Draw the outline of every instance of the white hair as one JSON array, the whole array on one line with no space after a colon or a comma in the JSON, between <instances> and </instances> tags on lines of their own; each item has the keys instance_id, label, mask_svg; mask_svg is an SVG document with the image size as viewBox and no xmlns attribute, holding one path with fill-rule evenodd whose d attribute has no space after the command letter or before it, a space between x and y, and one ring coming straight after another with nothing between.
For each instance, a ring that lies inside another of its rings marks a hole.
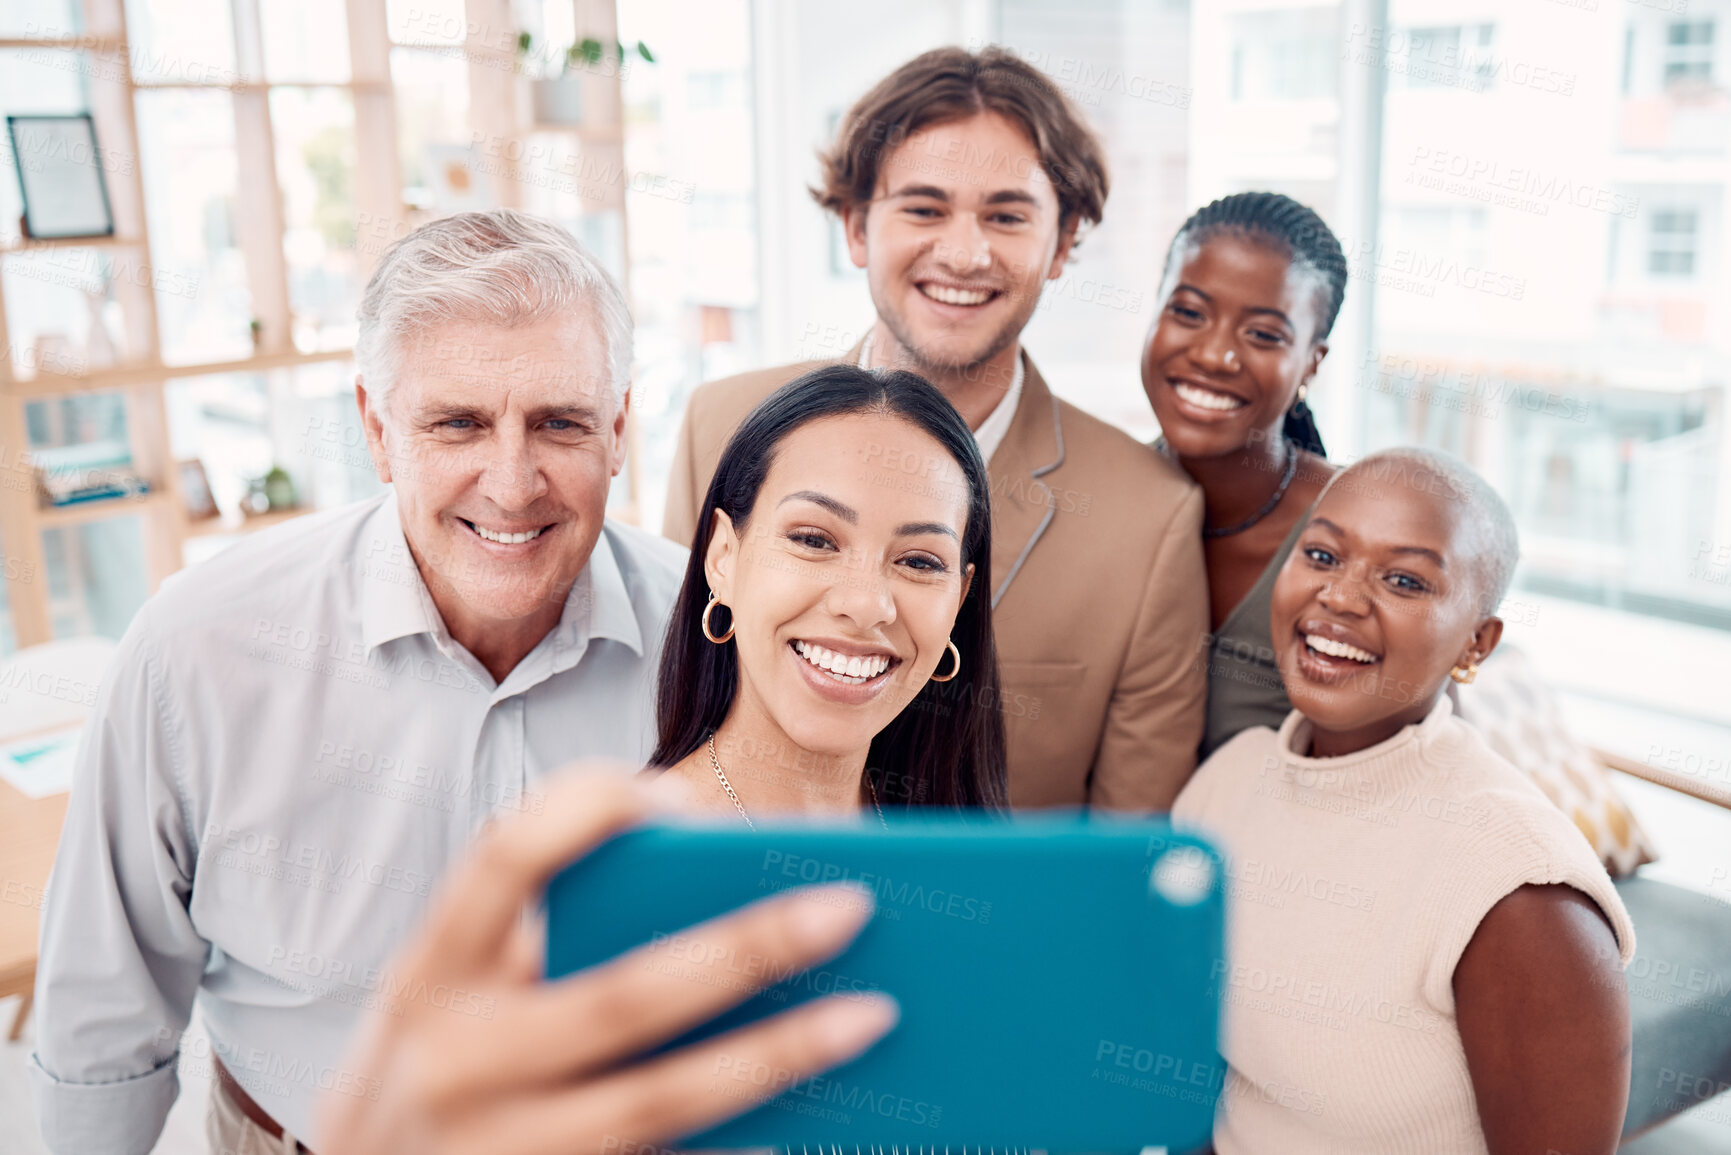
<instances>
[{"instance_id":1,"label":"white hair","mask_svg":"<svg viewBox=\"0 0 1731 1155\"><path fill-rule=\"evenodd\" d=\"M370 395L382 411L401 371L404 349L410 340L453 321L492 322L508 328L569 314L586 301L595 311L605 345L605 363L616 396L622 399L630 385L634 324L617 283L568 230L554 222L508 209L496 210L460 213L431 222L404 236L385 253L367 285L359 309L355 361Z\"/></svg>"}]
</instances>

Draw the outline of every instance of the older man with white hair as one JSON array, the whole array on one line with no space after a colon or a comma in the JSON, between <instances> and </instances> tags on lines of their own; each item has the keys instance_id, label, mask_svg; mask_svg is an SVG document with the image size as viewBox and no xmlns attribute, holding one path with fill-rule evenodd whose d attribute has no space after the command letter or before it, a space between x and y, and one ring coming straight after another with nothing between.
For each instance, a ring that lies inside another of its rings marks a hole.
<instances>
[{"instance_id":1,"label":"older man with white hair","mask_svg":"<svg viewBox=\"0 0 1731 1155\"><path fill-rule=\"evenodd\" d=\"M362 1015L398 1013L415 1002L489 1018L487 996L400 979L386 964L441 874L492 814L537 806L539 777L575 757L609 757L640 765L652 747L654 677L664 625L683 573L683 549L603 519L608 489L623 460L632 328L619 288L562 227L504 210L447 217L409 234L382 259L360 306L357 398L384 496L261 533L172 581L140 611L124 639L84 738L43 926L32 1077L39 1121L51 1151L84 1155L148 1153L178 1092L177 1065L213 1079L208 1127L215 1151L248 1153L316 1147L314 1100L321 1094L379 1095L374 1079L340 1068L344 1045ZM182 1036L196 1001L210 1040L182 1050Z\"/></svg>"}]
</instances>

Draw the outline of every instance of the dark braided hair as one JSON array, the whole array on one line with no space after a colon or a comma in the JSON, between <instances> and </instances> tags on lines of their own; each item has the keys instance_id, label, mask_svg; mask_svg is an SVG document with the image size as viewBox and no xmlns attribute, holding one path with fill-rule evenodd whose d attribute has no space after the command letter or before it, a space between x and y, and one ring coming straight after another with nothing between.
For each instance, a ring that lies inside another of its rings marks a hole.
<instances>
[{"instance_id":1,"label":"dark braided hair","mask_svg":"<svg viewBox=\"0 0 1731 1155\"><path fill-rule=\"evenodd\" d=\"M1319 300L1315 340L1327 338L1342 306L1348 275L1348 263L1338 239L1313 209L1281 193L1265 192L1243 192L1215 200L1193 214L1176 233L1168 253L1167 270L1172 271L1184 251L1223 233L1236 233L1258 242L1266 242L1283 252L1295 267L1318 276L1324 284ZM1299 399L1286 414L1283 427L1285 436L1300 448L1323 458L1327 455L1308 404Z\"/></svg>"}]
</instances>

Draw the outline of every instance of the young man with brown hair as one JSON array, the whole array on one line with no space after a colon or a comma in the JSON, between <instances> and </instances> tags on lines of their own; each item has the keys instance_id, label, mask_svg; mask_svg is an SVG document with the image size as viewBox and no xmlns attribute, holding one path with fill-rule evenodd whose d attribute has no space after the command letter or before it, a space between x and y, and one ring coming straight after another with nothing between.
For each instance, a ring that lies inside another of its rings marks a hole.
<instances>
[{"instance_id":1,"label":"young man with brown hair","mask_svg":"<svg viewBox=\"0 0 1731 1155\"><path fill-rule=\"evenodd\" d=\"M1054 84L1039 71L1002 49L942 48L918 56L873 87L846 115L813 196L843 221L851 260L867 272L877 322L844 359L867 367L909 369L934 382L973 428L992 480L992 593L1008 738L1011 801L1017 807L1091 804L1130 810L1166 809L1193 770L1203 722L1206 668L1196 658L1209 626L1199 490L1150 448L1054 396L1018 343L1046 281L1060 277L1083 223L1099 223L1109 186L1100 144ZM691 397L676 450L663 533L684 545L692 542L698 510L723 447L744 416L773 391L821 363L807 362L748 373L703 385Z\"/></svg>"}]
</instances>

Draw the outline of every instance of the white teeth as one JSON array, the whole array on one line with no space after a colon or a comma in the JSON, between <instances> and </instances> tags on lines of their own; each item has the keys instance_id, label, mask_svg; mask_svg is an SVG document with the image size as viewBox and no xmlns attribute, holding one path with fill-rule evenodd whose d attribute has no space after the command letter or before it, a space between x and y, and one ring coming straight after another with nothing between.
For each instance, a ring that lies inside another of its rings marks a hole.
<instances>
[{"instance_id":1,"label":"white teeth","mask_svg":"<svg viewBox=\"0 0 1731 1155\"><path fill-rule=\"evenodd\" d=\"M890 666L890 659L884 655L850 656L830 651L824 647L802 641L794 641L794 648L808 662L839 680L852 684L862 683L884 672Z\"/></svg>"},{"instance_id":2,"label":"white teeth","mask_svg":"<svg viewBox=\"0 0 1731 1155\"><path fill-rule=\"evenodd\" d=\"M1309 633L1305 638L1307 644L1313 649L1328 656L1344 658L1361 663L1371 663L1377 660L1375 655L1346 643Z\"/></svg>"},{"instance_id":3,"label":"white teeth","mask_svg":"<svg viewBox=\"0 0 1731 1155\"><path fill-rule=\"evenodd\" d=\"M1227 411L1242 407L1245 403L1240 399L1184 383L1174 383L1174 391L1183 401L1201 408L1219 411Z\"/></svg>"},{"instance_id":4,"label":"white teeth","mask_svg":"<svg viewBox=\"0 0 1731 1155\"><path fill-rule=\"evenodd\" d=\"M959 305L975 305L985 303L992 295L990 291L980 290L965 290L939 285L927 284L918 286L924 295L944 303Z\"/></svg>"},{"instance_id":5,"label":"white teeth","mask_svg":"<svg viewBox=\"0 0 1731 1155\"><path fill-rule=\"evenodd\" d=\"M470 523L478 535L486 540L503 544L519 544L532 540L543 532L544 527L535 530L518 533L502 533L488 529L475 523Z\"/></svg>"}]
</instances>

